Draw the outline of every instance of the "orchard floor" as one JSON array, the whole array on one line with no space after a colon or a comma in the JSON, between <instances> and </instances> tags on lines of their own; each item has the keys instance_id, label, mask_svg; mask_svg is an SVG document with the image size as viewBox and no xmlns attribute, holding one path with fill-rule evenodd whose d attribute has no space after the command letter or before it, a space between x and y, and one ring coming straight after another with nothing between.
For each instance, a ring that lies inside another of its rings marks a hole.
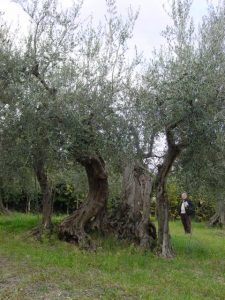
<instances>
[{"instance_id":1,"label":"orchard floor","mask_svg":"<svg viewBox=\"0 0 225 300\"><path fill-rule=\"evenodd\" d=\"M54 236L50 241L46 239L41 243L27 237L27 231L37 223L37 216L18 214L7 216L0 216L0 300L29 300L44 299L48 300L67 299L166 299L175 300L196 299L225 300L225 231L218 229L209 229L203 224L193 223L193 234L191 238L184 234L179 221L170 223L173 246L177 256L171 260L162 259L149 252L144 252L136 247L110 238L106 240L96 238L99 247L96 253L84 252L73 245L58 241ZM55 218L55 222L59 222L59 218Z\"/></svg>"}]
</instances>

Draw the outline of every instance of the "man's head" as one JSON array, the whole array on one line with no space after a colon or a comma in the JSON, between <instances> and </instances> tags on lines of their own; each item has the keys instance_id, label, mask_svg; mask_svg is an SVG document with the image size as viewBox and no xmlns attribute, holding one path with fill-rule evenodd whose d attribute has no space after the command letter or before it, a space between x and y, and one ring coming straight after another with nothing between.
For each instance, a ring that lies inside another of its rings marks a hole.
<instances>
[{"instance_id":1,"label":"man's head","mask_svg":"<svg viewBox=\"0 0 225 300\"><path fill-rule=\"evenodd\" d=\"M181 195L181 196L183 200L187 199L187 193L185 192L184 191Z\"/></svg>"}]
</instances>

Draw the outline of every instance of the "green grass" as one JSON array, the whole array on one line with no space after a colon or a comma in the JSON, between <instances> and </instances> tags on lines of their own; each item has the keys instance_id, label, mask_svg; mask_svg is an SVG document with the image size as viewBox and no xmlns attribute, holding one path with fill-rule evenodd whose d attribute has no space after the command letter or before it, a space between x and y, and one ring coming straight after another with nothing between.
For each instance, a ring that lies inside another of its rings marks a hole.
<instances>
[{"instance_id":1,"label":"green grass","mask_svg":"<svg viewBox=\"0 0 225 300\"><path fill-rule=\"evenodd\" d=\"M25 236L28 230L38 223L38 216L18 214L7 216L0 216L0 299L14 299L18 300L33 299L149 299L225 299L225 236L224 231L217 229L209 229L202 224L193 223L193 237L185 236L179 221L170 223L173 247L176 253L176 258L171 260L162 259L149 252L145 252L135 246L109 238L105 240L98 238L96 241L99 247L96 253L85 252L70 244L59 241L54 237L49 241L39 242ZM59 218L55 218L55 222L59 222Z\"/></svg>"}]
</instances>

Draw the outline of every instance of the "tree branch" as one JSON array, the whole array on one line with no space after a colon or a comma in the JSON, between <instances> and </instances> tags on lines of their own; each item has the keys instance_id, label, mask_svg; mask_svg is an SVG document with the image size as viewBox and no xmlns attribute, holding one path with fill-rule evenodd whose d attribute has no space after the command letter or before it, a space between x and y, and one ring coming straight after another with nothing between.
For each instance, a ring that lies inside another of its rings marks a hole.
<instances>
[{"instance_id":1,"label":"tree branch","mask_svg":"<svg viewBox=\"0 0 225 300\"><path fill-rule=\"evenodd\" d=\"M44 79L39 72L39 65L36 61L36 63L33 67L31 71L31 74L35 76L43 86L49 93L50 95L55 96L57 92L58 91L54 88L49 87L49 86L45 80Z\"/></svg>"}]
</instances>

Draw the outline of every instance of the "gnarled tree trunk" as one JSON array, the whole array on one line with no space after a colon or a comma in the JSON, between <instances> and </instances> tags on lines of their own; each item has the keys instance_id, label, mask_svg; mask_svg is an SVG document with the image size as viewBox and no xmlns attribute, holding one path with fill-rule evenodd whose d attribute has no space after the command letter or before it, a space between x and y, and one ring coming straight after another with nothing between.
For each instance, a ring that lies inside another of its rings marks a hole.
<instances>
[{"instance_id":1,"label":"gnarled tree trunk","mask_svg":"<svg viewBox=\"0 0 225 300\"><path fill-rule=\"evenodd\" d=\"M41 157L36 161L34 169L41 189L42 197L42 221L41 226L42 224L42 229L50 231L52 230L52 223L51 218L53 210L52 195L52 191L49 183L47 174L44 165L44 163Z\"/></svg>"},{"instance_id":2,"label":"gnarled tree trunk","mask_svg":"<svg viewBox=\"0 0 225 300\"><path fill-rule=\"evenodd\" d=\"M167 132L168 148L167 153L164 160L162 164L158 166L158 171L155 184L156 186L157 213L158 225L158 252L160 256L167 258L172 258L174 255L171 244L170 240L169 223L169 209L168 198L166 190L166 183L169 172L175 160L181 152L181 147L171 142L170 137L170 133Z\"/></svg>"},{"instance_id":3,"label":"gnarled tree trunk","mask_svg":"<svg viewBox=\"0 0 225 300\"><path fill-rule=\"evenodd\" d=\"M87 198L87 201L82 204L82 206L71 215L64 219L61 223L59 227L59 237L64 240L77 243L81 245L86 248L90 248L93 246L90 238L86 230L94 225L101 229L101 224L106 208L107 201L108 195L108 178L107 173L105 168L105 164L102 158L98 156L94 156L90 157L85 157L77 161L85 167L86 172L88 180L89 190Z\"/></svg>"},{"instance_id":4,"label":"gnarled tree trunk","mask_svg":"<svg viewBox=\"0 0 225 300\"><path fill-rule=\"evenodd\" d=\"M152 181L148 171L141 162L136 161L131 163L125 167L123 175L121 202L115 214L111 216L110 220L110 224L114 232L117 234L118 238L131 240L137 242L141 246L145 248L153 248L156 240L156 230L154 225L150 221L150 198L152 190Z\"/></svg>"},{"instance_id":5,"label":"gnarled tree trunk","mask_svg":"<svg viewBox=\"0 0 225 300\"><path fill-rule=\"evenodd\" d=\"M219 225L223 227L225 227L225 200L223 199L219 201L218 201L217 205L216 212L210 219L208 223L208 226L214 226Z\"/></svg>"}]
</instances>

